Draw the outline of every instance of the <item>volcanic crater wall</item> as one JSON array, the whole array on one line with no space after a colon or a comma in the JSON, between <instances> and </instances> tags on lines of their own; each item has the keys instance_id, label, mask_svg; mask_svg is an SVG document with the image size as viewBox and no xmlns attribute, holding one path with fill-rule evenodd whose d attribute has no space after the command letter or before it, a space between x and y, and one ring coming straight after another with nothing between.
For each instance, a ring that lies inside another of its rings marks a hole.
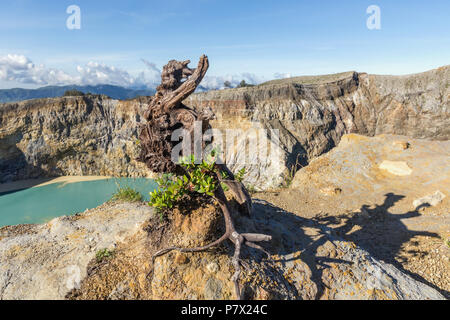
<instances>
[{"instance_id":1,"label":"volcanic crater wall","mask_svg":"<svg viewBox=\"0 0 450 320\"><path fill-rule=\"evenodd\" d=\"M404 76L380 76L353 72L341 74L331 78L296 78L274 81L254 87L231 89L194 94L185 101L187 105L197 109L211 108L216 119L212 121L213 127L221 130L236 129L246 132L255 129L278 129L279 135L276 140L269 136L261 138L280 154L279 161L245 163L240 158L248 144L261 143L247 139L245 135L240 136L232 152L227 152L226 159L232 169L236 170L245 166L248 172L245 182L256 189L270 189L283 184L295 170L337 145L344 134L355 133L371 136L384 133L439 140L448 140L450 136L450 66L419 74ZM145 166L135 161L139 151L138 126L149 98L143 97L127 101L112 100L104 96L85 96L23 101L18 103L0 104L0 182L45 176L66 175L105 175L139 177L149 175Z\"/></svg>"},{"instance_id":2,"label":"volcanic crater wall","mask_svg":"<svg viewBox=\"0 0 450 320\"><path fill-rule=\"evenodd\" d=\"M287 79L276 81L254 87L214 91L193 95L187 101L188 106L200 108L211 108L217 116L212 126L225 130L232 128L262 128L279 130L279 142L277 142L281 156L281 162L261 162L245 165L250 169L247 183L254 185L258 189L267 189L284 182L292 176L294 171L305 165L312 159L328 151L338 144L343 134L354 133L372 136L384 133L439 140L447 140L450 136L450 107L449 103L450 89L450 66L423 73L405 76L381 76L352 72L331 76ZM239 169L243 164L232 158L244 151L244 143L238 144L234 151L226 155L227 162L231 162L231 169Z\"/></svg>"},{"instance_id":3,"label":"volcanic crater wall","mask_svg":"<svg viewBox=\"0 0 450 320\"><path fill-rule=\"evenodd\" d=\"M69 175L104 175L137 177L146 175L146 170L143 165L135 161L139 148L137 137L138 125L142 111L146 104L146 98L129 101L111 100L104 96L92 96L90 97L70 97L32 100L11 104L0 105L0 182L46 176Z\"/></svg>"}]
</instances>

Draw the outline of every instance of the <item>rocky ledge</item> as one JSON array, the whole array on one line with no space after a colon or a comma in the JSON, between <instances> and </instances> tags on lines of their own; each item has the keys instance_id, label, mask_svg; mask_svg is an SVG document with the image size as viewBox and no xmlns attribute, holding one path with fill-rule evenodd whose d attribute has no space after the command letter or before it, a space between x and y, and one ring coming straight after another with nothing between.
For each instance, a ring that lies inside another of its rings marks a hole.
<instances>
[{"instance_id":1,"label":"rocky ledge","mask_svg":"<svg viewBox=\"0 0 450 320\"><path fill-rule=\"evenodd\" d=\"M0 299L232 299L234 290L230 279L234 271L230 263L230 248L226 245L212 251L185 255L174 253L158 258L153 266L151 256L156 249L168 244L189 245L202 243L219 234L222 227L214 208L210 206L192 212L187 216L175 212L167 225L155 216L150 208L141 204L108 203L99 207L74 216L57 218L44 225L7 227L0 229ZM253 219L237 218L239 228L271 234L274 240L266 247L271 253L270 259L263 258L258 251L249 250L245 256L246 267L242 280L245 297L249 299L445 299L438 291L413 279L393 266L375 258L353 242L341 239L333 229L283 210L265 201L255 199ZM98 261L95 257L98 250L108 248L113 254Z\"/></svg>"},{"instance_id":2,"label":"rocky ledge","mask_svg":"<svg viewBox=\"0 0 450 320\"><path fill-rule=\"evenodd\" d=\"M381 135L371 138L359 135L350 134L343 136L339 145L331 151L311 161L308 166L298 171L289 188L272 193L262 193L255 195L297 215L311 219L334 230L344 239L355 242L369 252L373 257L392 264L409 275L440 290L446 297L450 299L450 241L450 141L433 141L393 135Z\"/></svg>"},{"instance_id":3,"label":"rocky ledge","mask_svg":"<svg viewBox=\"0 0 450 320\"><path fill-rule=\"evenodd\" d=\"M152 211L147 205L105 204L95 209L72 216L65 216L56 218L45 224L39 225L25 225L11 226L0 228L0 299L61 299L86 276L88 263L95 258L97 250L105 249L114 250L117 245L138 231L141 225L152 216Z\"/></svg>"}]
</instances>

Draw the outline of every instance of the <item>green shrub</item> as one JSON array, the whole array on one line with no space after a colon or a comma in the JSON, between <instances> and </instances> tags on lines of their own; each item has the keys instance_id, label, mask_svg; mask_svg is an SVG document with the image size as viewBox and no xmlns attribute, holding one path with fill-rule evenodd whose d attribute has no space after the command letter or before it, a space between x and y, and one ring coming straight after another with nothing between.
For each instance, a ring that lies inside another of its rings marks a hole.
<instances>
[{"instance_id":1,"label":"green shrub","mask_svg":"<svg viewBox=\"0 0 450 320\"><path fill-rule=\"evenodd\" d=\"M224 83L224 87L227 88L232 88L232 85L230 81L225 81Z\"/></svg>"},{"instance_id":2,"label":"green shrub","mask_svg":"<svg viewBox=\"0 0 450 320\"><path fill-rule=\"evenodd\" d=\"M137 202L143 201L143 197L141 193L134 189L128 186L124 187L119 186L116 192L112 197L112 200L115 201Z\"/></svg>"},{"instance_id":3,"label":"green shrub","mask_svg":"<svg viewBox=\"0 0 450 320\"><path fill-rule=\"evenodd\" d=\"M104 248L106 249L102 249L96 252L96 261L99 263L103 261L108 258L112 257L114 255L114 251L112 251L108 249Z\"/></svg>"},{"instance_id":4,"label":"green shrub","mask_svg":"<svg viewBox=\"0 0 450 320\"><path fill-rule=\"evenodd\" d=\"M65 90L64 96L84 96L84 93L80 91L76 90L67 90L66 92Z\"/></svg>"},{"instance_id":5,"label":"green shrub","mask_svg":"<svg viewBox=\"0 0 450 320\"><path fill-rule=\"evenodd\" d=\"M158 189L150 193L151 198L149 205L154 206L162 216L167 210L172 208L179 203L182 198L186 196L198 194L213 197L218 185L219 181L215 171L215 159L216 151L213 151L206 161L203 160L201 163L197 164L194 156L183 158L179 164L186 169L186 174L182 176L177 176L170 174L165 174L160 178L155 180L160 185Z\"/></svg>"},{"instance_id":6,"label":"green shrub","mask_svg":"<svg viewBox=\"0 0 450 320\"><path fill-rule=\"evenodd\" d=\"M255 187L256 186L251 185L247 185L246 187L249 193L252 194L256 193L257 191Z\"/></svg>"},{"instance_id":7,"label":"green shrub","mask_svg":"<svg viewBox=\"0 0 450 320\"><path fill-rule=\"evenodd\" d=\"M155 180L159 184L159 188L150 193L150 200L149 204L157 209L161 216L169 210L173 208L180 203L180 201L186 197L192 197L196 195L200 195L214 197L214 193L218 186L220 184L224 191L230 190L224 183L220 183L219 179L217 175L220 174L222 179L229 179L227 172L216 172L215 167L215 158L217 154L217 150L213 150L206 161L204 160L200 163L196 163L194 156L182 158L179 164L185 169L187 173L181 176L176 176L172 174L163 174L160 178ZM241 183L247 169L243 168L235 174L235 179Z\"/></svg>"},{"instance_id":8,"label":"green shrub","mask_svg":"<svg viewBox=\"0 0 450 320\"><path fill-rule=\"evenodd\" d=\"M235 175L235 179L240 182L242 182L243 178L244 177L246 173L246 169L244 168L242 168L242 169L238 171Z\"/></svg>"},{"instance_id":9,"label":"green shrub","mask_svg":"<svg viewBox=\"0 0 450 320\"><path fill-rule=\"evenodd\" d=\"M237 87L238 88L250 87L254 87L256 85L246 83L245 79L244 81L243 79Z\"/></svg>"}]
</instances>

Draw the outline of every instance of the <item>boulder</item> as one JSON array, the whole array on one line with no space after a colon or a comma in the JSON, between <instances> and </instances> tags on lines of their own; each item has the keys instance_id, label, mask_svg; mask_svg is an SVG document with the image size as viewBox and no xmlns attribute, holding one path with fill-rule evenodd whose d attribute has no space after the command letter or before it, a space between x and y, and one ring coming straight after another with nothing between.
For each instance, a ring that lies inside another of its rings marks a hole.
<instances>
[{"instance_id":1,"label":"boulder","mask_svg":"<svg viewBox=\"0 0 450 320\"><path fill-rule=\"evenodd\" d=\"M418 208L419 206L426 205L436 206L441 203L446 196L440 191L438 190L434 193L413 201L413 206L414 208Z\"/></svg>"},{"instance_id":2,"label":"boulder","mask_svg":"<svg viewBox=\"0 0 450 320\"><path fill-rule=\"evenodd\" d=\"M379 166L379 168L385 170L394 175L401 176L406 176L411 174L412 170L405 161L394 161L384 160Z\"/></svg>"}]
</instances>

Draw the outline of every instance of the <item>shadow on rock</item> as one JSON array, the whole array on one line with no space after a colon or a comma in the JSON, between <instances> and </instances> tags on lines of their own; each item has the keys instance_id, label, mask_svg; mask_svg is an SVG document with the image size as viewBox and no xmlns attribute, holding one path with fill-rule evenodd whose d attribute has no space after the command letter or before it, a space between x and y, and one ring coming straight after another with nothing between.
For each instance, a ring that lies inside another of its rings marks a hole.
<instances>
[{"instance_id":1,"label":"shadow on rock","mask_svg":"<svg viewBox=\"0 0 450 320\"><path fill-rule=\"evenodd\" d=\"M269 259L259 250L243 246L240 282L244 299L270 300L356 299L360 300L377 299L445 299L436 290L410 277L391 264L385 263L351 241L337 235L336 231L323 220L321 224L313 219L302 218L262 200L254 199L252 217L234 216L237 232L262 233L272 235L272 241L262 244L270 254ZM154 252L170 245L189 247L197 246L199 241L208 243L224 232L220 214L212 204L207 211L202 209L187 216L182 214L170 224L161 225L160 217L154 216L146 227L116 249L116 255L106 264L82 281L82 286L75 299L109 299L117 296L115 292L129 291L127 299L202 299L211 300L235 298L232 277L235 270L230 261L235 248L227 241L220 246L207 251L187 254L172 252L160 257L151 263ZM98 293L99 286L105 287L102 293Z\"/></svg>"},{"instance_id":2,"label":"shadow on rock","mask_svg":"<svg viewBox=\"0 0 450 320\"><path fill-rule=\"evenodd\" d=\"M383 205L373 212L382 212L378 218L391 226L387 228L379 225L386 241L379 242L367 236L372 230L372 224L365 224L354 218L342 217L341 225L336 228L330 227L336 222L334 217L311 219L302 218L262 200L254 199L253 218L248 220L240 219L237 227L272 235L272 241L264 246L271 254L271 259L266 259L258 252L248 248L251 259L246 260L252 264L259 263L259 268L264 270L264 274L271 274L272 282L279 287L271 290L278 292L271 298L280 299L441 299L444 298L426 282L416 277L409 277L403 269L393 266L393 257L404 242L417 235L438 236L432 233L420 232L409 232L400 220L419 215L416 211L398 215L390 215L387 210L402 197L390 194ZM357 238L369 238L377 246L386 246L384 256L365 246L366 242L360 242ZM349 232L357 222L363 227L352 239L344 239L345 234ZM258 285L270 293L271 287L263 283ZM409 235L400 237L399 233L408 233ZM395 231L398 235L394 237L390 233ZM250 293L246 298L255 298ZM391 259L385 259L389 252Z\"/></svg>"},{"instance_id":3,"label":"shadow on rock","mask_svg":"<svg viewBox=\"0 0 450 320\"><path fill-rule=\"evenodd\" d=\"M317 299L323 297L327 286L322 280L324 270L332 267L333 264L341 264L352 265L353 262L337 257L338 255L330 238L331 234L325 230L321 229L319 225L312 220L300 217L292 213L286 211L268 202L255 199L253 204L254 208L254 218L258 223L259 227L265 225L264 232L272 235L273 239L266 247L271 254L275 256L273 261L276 266L277 264L286 278L286 269L296 268L297 273L304 273L300 276L306 284L310 282L306 287L300 287L295 283L296 281L289 282L296 298ZM305 289L309 289L309 293L305 295ZM296 278L300 274L295 274Z\"/></svg>"},{"instance_id":4,"label":"shadow on rock","mask_svg":"<svg viewBox=\"0 0 450 320\"><path fill-rule=\"evenodd\" d=\"M401 250L403 244L418 236L423 236L435 238L440 238L438 234L425 231L417 231L409 230L402 220L408 219L421 216L420 211L422 208L430 206L428 204L420 205L416 210L410 211L400 214L391 213L390 210L396 203L404 198L404 196L391 193L387 193L383 204L374 206L373 208L367 205L363 205L358 212L350 215L330 216L314 218L321 224L332 228L337 235L346 239L354 242L359 246L366 250L375 258L393 265L416 280L435 288L447 297L449 297L449 292L436 287L419 275L404 269L400 263L395 259Z\"/></svg>"}]
</instances>

